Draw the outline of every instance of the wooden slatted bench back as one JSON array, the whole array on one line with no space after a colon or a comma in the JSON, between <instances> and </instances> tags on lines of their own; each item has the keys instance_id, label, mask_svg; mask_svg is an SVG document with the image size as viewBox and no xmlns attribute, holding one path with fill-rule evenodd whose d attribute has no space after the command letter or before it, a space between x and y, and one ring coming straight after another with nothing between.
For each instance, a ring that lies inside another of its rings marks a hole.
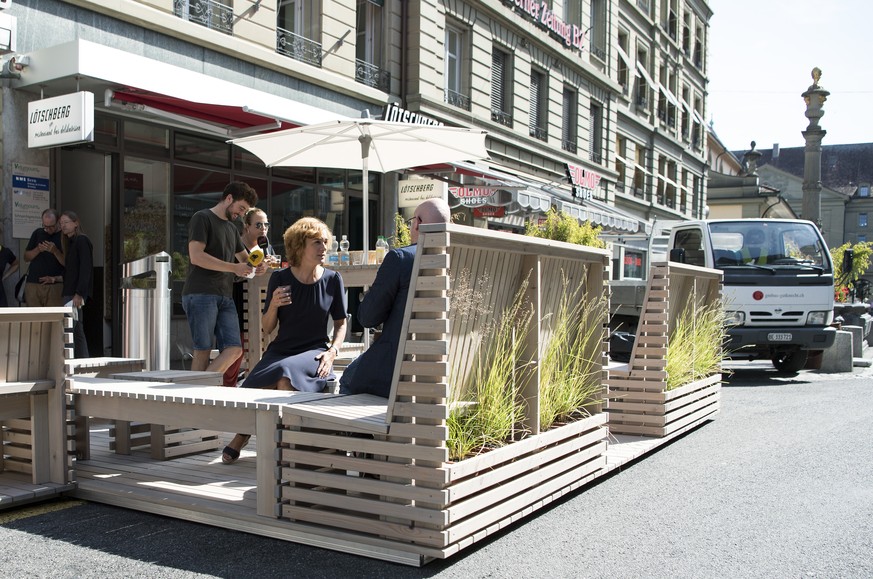
<instances>
[{"instance_id":1,"label":"wooden slatted bench back","mask_svg":"<svg viewBox=\"0 0 873 579\"><path fill-rule=\"evenodd\" d=\"M668 390L667 358L673 333L680 318L688 312L694 315L704 306L721 302L721 284L723 273L718 270L671 262L652 264L640 321L627 369L610 371L608 379L608 407L610 431L617 434L656 436L666 436L691 427L713 417L719 411L720 397L720 373Z\"/></svg>"},{"instance_id":2,"label":"wooden slatted bench back","mask_svg":"<svg viewBox=\"0 0 873 579\"><path fill-rule=\"evenodd\" d=\"M650 279L647 284L640 322L638 326L627 370L613 373L618 377L628 377L655 384L666 381L666 361L668 346L668 339L680 316L690 307L695 311L703 305L720 302L722 271L672 262L663 262L651 265Z\"/></svg>"},{"instance_id":3,"label":"wooden slatted bench back","mask_svg":"<svg viewBox=\"0 0 873 579\"><path fill-rule=\"evenodd\" d=\"M11 470L31 474L34 484L49 483L65 484L71 479L66 448L65 359L71 352L66 346L68 342L69 308L0 308L0 427L0 444L0 471Z\"/></svg>"},{"instance_id":4,"label":"wooden slatted bench back","mask_svg":"<svg viewBox=\"0 0 873 579\"><path fill-rule=\"evenodd\" d=\"M497 330L505 311L510 307L521 288L526 284L525 299L533 311L533 328L527 336L526 355L532 362L524 393L528 409L524 425L533 433L539 432L538 416L539 356L551 334L555 316L565 291L574 292L576 299L586 301L601 298L605 291L608 255L604 250L463 226L438 224L421 226L410 291L386 415L390 433L414 431L410 423L426 427L422 438L445 443L445 422L451 405L469 399L470 393L464 391L477 367L485 362L483 353L491 334ZM602 342L589 354L603 366ZM597 324L606 327L606 308ZM431 438L439 432L440 439Z\"/></svg>"}]
</instances>

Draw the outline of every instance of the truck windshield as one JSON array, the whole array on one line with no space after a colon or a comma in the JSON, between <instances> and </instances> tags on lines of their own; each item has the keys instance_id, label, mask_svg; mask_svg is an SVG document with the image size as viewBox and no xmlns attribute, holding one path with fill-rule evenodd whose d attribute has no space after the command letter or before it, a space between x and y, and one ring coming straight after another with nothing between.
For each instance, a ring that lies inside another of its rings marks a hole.
<instances>
[{"instance_id":1,"label":"truck windshield","mask_svg":"<svg viewBox=\"0 0 873 579\"><path fill-rule=\"evenodd\" d=\"M714 262L717 267L732 267L797 268L814 270L820 272L831 272L830 257L821 236L811 223L742 220L730 222L714 222L709 224L712 244Z\"/></svg>"}]
</instances>

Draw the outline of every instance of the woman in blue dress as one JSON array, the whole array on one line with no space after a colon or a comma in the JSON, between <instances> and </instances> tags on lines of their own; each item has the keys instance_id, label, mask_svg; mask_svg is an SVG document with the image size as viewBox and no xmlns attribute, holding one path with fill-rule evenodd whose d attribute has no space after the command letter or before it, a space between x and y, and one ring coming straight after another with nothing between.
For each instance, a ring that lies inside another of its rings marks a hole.
<instances>
[{"instance_id":1,"label":"woman in blue dress","mask_svg":"<svg viewBox=\"0 0 873 579\"><path fill-rule=\"evenodd\" d=\"M302 218L288 228L283 237L289 267L274 272L269 280L262 320L263 332L270 333L278 326L277 336L268 347L260 361L245 379L241 387L316 392L323 391L329 379L334 381L333 364L346 333L347 308L343 283L340 275L323 267L331 234L325 223L315 218ZM223 451L222 460L225 464L231 464L239 458L239 452L248 441L250 435L237 434ZM333 320L333 335L329 339L327 328L329 319Z\"/></svg>"}]
</instances>

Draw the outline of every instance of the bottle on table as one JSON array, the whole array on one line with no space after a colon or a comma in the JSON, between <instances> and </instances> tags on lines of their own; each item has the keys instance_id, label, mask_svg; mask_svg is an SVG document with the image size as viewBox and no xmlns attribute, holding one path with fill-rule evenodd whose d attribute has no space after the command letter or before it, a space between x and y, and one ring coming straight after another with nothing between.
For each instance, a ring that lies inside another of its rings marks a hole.
<instances>
[{"instance_id":1,"label":"bottle on table","mask_svg":"<svg viewBox=\"0 0 873 579\"><path fill-rule=\"evenodd\" d=\"M384 236L378 236L378 238L375 246L376 260L376 264L381 264L383 261L389 249L389 246Z\"/></svg>"},{"instance_id":2,"label":"bottle on table","mask_svg":"<svg viewBox=\"0 0 873 579\"><path fill-rule=\"evenodd\" d=\"M339 255L338 251L339 245L337 240L335 236L332 237L331 246L327 256L328 266L335 266L339 265Z\"/></svg>"},{"instance_id":3,"label":"bottle on table","mask_svg":"<svg viewBox=\"0 0 873 579\"><path fill-rule=\"evenodd\" d=\"M341 266L346 266L350 265L349 241L346 234L342 234L342 239L339 244L339 261Z\"/></svg>"}]
</instances>

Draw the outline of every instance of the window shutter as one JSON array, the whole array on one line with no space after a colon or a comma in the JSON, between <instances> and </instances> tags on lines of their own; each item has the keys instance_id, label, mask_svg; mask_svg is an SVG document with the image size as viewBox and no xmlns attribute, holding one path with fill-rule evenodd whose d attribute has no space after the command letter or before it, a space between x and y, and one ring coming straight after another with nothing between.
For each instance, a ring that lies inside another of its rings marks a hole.
<instances>
[{"instance_id":1,"label":"window shutter","mask_svg":"<svg viewBox=\"0 0 873 579\"><path fill-rule=\"evenodd\" d=\"M540 125L539 99L541 78L539 73L535 71L531 72L530 95L530 126L531 130L538 128Z\"/></svg>"},{"instance_id":2,"label":"window shutter","mask_svg":"<svg viewBox=\"0 0 873 579\"><path fill-rule=\"evenodd\" d=\"M575 131L576 115L574 114L575 104L575 93L571 90L565 88L563 96L562 140L566 143L570 143L575 141Z\"/></svg>"},{"instance_id":3,"label":"window shutter","mask_svg":"<svg viewBox=\"0 0 873 579\"><path fill-rule=\"evenodd\" d=\"M492 54L492 81L491 106L492 110L499 112L506 112L504 99L505 89L505 79L504 75L505 53L495 49Z\"/></svg>"}]
</instances>

